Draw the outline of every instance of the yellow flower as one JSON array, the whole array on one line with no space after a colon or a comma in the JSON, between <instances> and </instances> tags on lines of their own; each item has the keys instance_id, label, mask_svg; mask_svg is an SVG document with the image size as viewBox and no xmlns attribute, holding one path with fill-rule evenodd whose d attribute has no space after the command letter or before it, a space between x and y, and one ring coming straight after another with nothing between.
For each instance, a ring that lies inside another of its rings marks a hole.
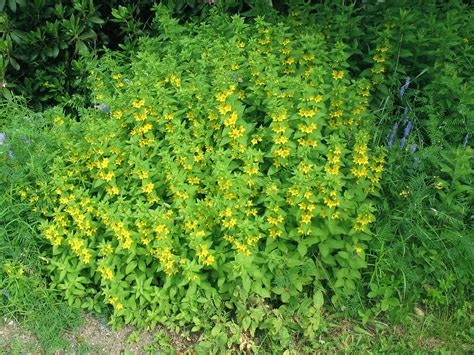
<instances>
[{"instance_id":1,"label":"yellow flower","mask_svg":"<svg viewBox=\"0 0 474 355\"><path fill-rule=\"evenodd\" d=\"M364 166L358 168L354 167L351 170L351 171L354 176L358 178L366 176L368 172L366 167Z\"/></svg>"},{"instance_id":2,"label":"yellow flower","mask_svg":"<svg viewBox=\"0 0 474 355\"><path fill-rule=\"evenodd\" d=\"M53 120L54 124L60 126L64 124L64 120L61 117L57 116L53 118Z\"/></svg>"},{"instance_id":3,"label":"yellow flower","mask_svg":"<svg viewBox=\"0 0 474 355\"><path fill-rule=\"evenodd\" d=\"M269 232L270 236L270 237L274 238L279 237L284 233L281 230L274 227L272 228L271 228Z\"/></svg>"},{"instance_id":4,"label":"yellow flower","mask_svg":"<svg viewBox=\"0 0 474 355\"><path fill-rule=\"evenodd\" d=\"M148 123L144 125L141 130L143 133L147 133L149 131L153 128L153 125L150 123Z\"/></svg>"},{"instance_id":5,"label":"yellow flower","mask_svg":"<svg viewBox=\"0 0 474 355\"><path fill-rule=\"evenodd\" d=\"M101 267L97 269L101 274L104 279L108 280L112 280L113 276L113 273L111 268L107 267Z\"/></svg>"},{"instance_id":6,"label":"yellow flower","mask_svg":"<svg viewBox=\"0 0 474 355\"><path fill-rule=\"evenodd\" d=\"M277 144L284 144L288 142L288 137L282 136L274 138L274 142Z\"/></svg>"},{"instance_id":7,"label":"yellow flower","mask_svg":"<svg viewBox=\"0 0 474 355\"><path fill-rule=\"evenodd\" d=\"M229 218L231 219L226 219L223 221L223 225L225 228L229 228L229 229L234 227L237 223L237 220L234 218Z\"/></svg>"},{"instance_id":8,"label":"yellow flower","mask_svg":"<svg viewBox=\"0 0 474 355\"><path fill-rule=\"evenodd\" d=\"M126 249L130 249L130 248L132 244L132 239L130 237L126 237L124 242L123 244L123 248Z\"/></svg>"},{"instance_id":9,"label":"yellow flower","mask_svg":"<svg viewBox=\"0 0 474 355\"><path fill-rule=\"evenodd\" d=\"M324 200L325 203L328 207L333 208L331 207L336 207L340 205L340 202L336 199L332 199L328 197L325 197Z\"/></svg>"},{"instance_id":10,"label":"yellow flower","mask_svg":"<svg viewBox=\"0 0 474 355\"><path fill-rule=\"evenodd\" d=\"M143 113L135 113L134 116L135 121L139 122L144 121L145 121L147 117L147 113L145 112L141 112Z\"/></svg>"},{"instance_id":11,"label":"yellow flower","mask_svg":"<svg viewBox=\"0 0 474 355\"><path fill-rule=\"evenodd\" d=\"M300 124L298 127L298 128L302 133L306 133L310 134L311 133L317 128L317 124L315 123L313 123L309 125Z\"/></svg>"},{"instance_id":12,"label":"yellow flower","mask_svg":"<svg viewBox=\"0 0 474 355\"><path fill-rule=\"evenodd\" d=\"M223 115L227 113L228 112L230 112L232 108L230 104L225 105L222 104L218 106L218 108L219 112Z\"/></svg>"},{"instance_id":13,"label":"yellow flower","mask_svg":"<svg viewBox=\"0 0 474 355\"><path fill-rule=\"evenodd\" d=\"M312 216L313 215L309 213L302 215L302 222L303 224L307 224L311 223Z\"/></svg>"},{"instance_id":14,"label":"yellow flower","mask_svg":"<svg viewBox=\"0 0 474 355\"><path fill-rule=\"evenodd\" d=\"M435 188L439 190L443 189L443 184L442 182L438 182L435 186Z\"/></svg>"},{"instance_id":15,"label":"yellow flower","mask_svg":"<svg viewBox=\"0 0 474 355\"><path fill-rule=\"evenodd\" d=\"M302 117L310 118L314 116L316 112L316 110L314 109L306 110L302 108L299 111L299 115Z\"/></svg>"},{"instance_id":16,"label":"yellow flower","mask_svg":"<svg viewBox=\"0 0 474 355\"><path fill-rule=\"evenodd\" d=\"M196 255L200 258L204 258L208 256L209 254L209 250L207 245L202 245L199 252L196 253Z\"/></svg>"},{"instance_id":17,"label":"yellow flower","mask_svg":"<svg viewBox=\"0 0 474 355\"><path fill-rule=\"evenodd\" d=\"M101 173L101 176L105 181L110 182L114 176L114 172L112 171L108 171L110 172L105 173L107 174Z\"/></svg>"},{"instance_id":18,"label":"yellow flower","mask_svg":"<svg viewBox=\"0 0 474 355\"><path fill-rule=\"evenodd\" d=\"M335 80L339 80L343 78L344 74L344 72L342 71L333 70L332 75L333 79Z\"/></svg>"},{"instance_id":19,"label":"yellow flower","mask_svg":"<svg viewBox=\"0 0 474 355\"><path fill-rule=\"evenodd\" d=\"M141 188L144 193L151 193L153 191L154 185L154 184L150 182L151 183L146 184L143 186Z\"/></svg>"},{"instance_id":20,"label":"yellow flower","mask_svg":"<svg viewBox=\"0 0 474 355\"><path fill-rule=\"evenodd\" d=\"M110 186L106 187L106 193L110 195L117 195L119 194L119 190L117 186Z\"/></svg>"},{"instance_id":21,"label":"yellow flower","mask_svg":"<svg viewBox=\"0 0 474 355\"><path fill-rule=\"evenodd\" d=\"M134 101L132 104L133 107L138 109L142 107L144 105L145 101L144 99L140 99L142 100Z\"/></svg>"},{"instance_id":22,"label":"yellow flower","mask_svg":"<svg viewBox=\"0 0 474 355\"><path fill-rule=\"evenodd\" d=\"M358 165L364 165L368 164L368 157L364 154L357 154L353 159L354 163L356 163Z\"/></svg>"},{"instance_id":23,"label":"yellow flower","mask_svg":"<svg viewBox=\"0 0 474 355\"><path fill-rule=\"evenodd\" d=\"M290 149L286 147L281 147L275 150L275 154L277 157L286 158L290 155Z\"/></svg>"},{"instance_id":24,"label":"yellow flower","mask_svg":"<svg viewBox=\"0 0 474 355\"><path fill-rule=\"evenodd\" d=\"M325 172L330 175L334 175L335 176L339 174L340 170L340 166L335 164L327 164L325 167Z\"/></svg>"},{"instance_id":25,"label":"yellow flower","mask_svg":"<svg viewBox=\"0 0 474 355\"><path fill-rule=\"evenodd\" d=\"M286 126L280 126L276 125L272 127L272 131L276 133L281 134L285 133L286 129Z\"/></svg>"},{"instance_id":26,"label":"yellow flower","mask_svg":"<svg viewBox=\"0 0 474 355\"><path fill-rule=\"evenodd\" d=\"M328 161L333 164L338 164L340 162L340 158L339 155L328 156Z\"/></svg>"},{"instance_id":27,"label":"yellow flower","mask_svg":"<svg viewBox=\"0 0 474 355\"><path fill-rule=\"evenodd\" d=\"M330 218L333 220L335 220L339 218L340 218L340 213L339 211L335 211L331 216Z\"/></svg>"},{"instance_id":28,"label":"yellow flower","mask_svg":"<svg viewBox=\"0 0 474 355\"><path fill-rule=\"evenodd\" d=\"M372 165L371 168L374 172L379 173L381 173L383 170L383 165Z\"/></svg>"},{"instance_id":29,"label":"yellow flower","mask_svg":"<svg viewBox=\"0 0 474 355\"><path fill-rule=\"evenodd\" d=\"M308 174L310 172L312 167L313 167L313 164L306 164L305 162L301 162L300 165L300 169L303 173L304 174Z\"/></svg>"},{"instance_id":30,"label":"yellow flower","mask_svg":"<svg viewBox=\"0 0 474 355\"><path fill-rule=\"evenodd\" d=\"M235 245L238 253L246 256L250 256L251 254L249 250L246 245L245 245L238 241L235 241Z\"/></svg>"},{"instance_id":31,"label":"yellow flower","mask_svg":"<svg viewBox=\"0 0 474 355\"><path fill-rule=\"evenodd\" d=\"M195 185L199 184L200 180L201 179L197 176L195 177L190 177L187 179L188 183L193 184L191 185Z\"/></svg>"},{"instance_id":32,"label":"yellow flower","mask_svg":"<svg viewBox=\"0 0 474 355\"><path fill-rule=\"evenodd\" d=\"M237 139L242 136L245 132L245 128L244 127L240 127L238 128L234 128L229 132L229 136L234 139Z\"/></svg>"},{"instance_id":33,"label":"yellow flower","mask_svg":"<svg viewBox=\"0 0 474 355\"><path fill-rule=\"evenodd\" d=\"M378 63L382 63L385 62L385 58L381 56L376 54L376 55L373 56L373 60Z\"/></svg>"},{"instance_id":34,"label":"yellow flower","mask_svg":"<svg viewBox=\"0 0 474 355\"><path fill-rule=\"evenodd\" d=\"M91 255L87 250L83 250L82 255L82 259L83 257L82 261L86 264L88 264L90 260L91 256Z\"/></svg>"},{"instance_id":35,"label":"yellow flower","mask_svg":"<svg viewBox=\"0 0 474 355\"><path fill-rule=\"evenodd\" d=\"M259 136L255 136L257 137L252 138L251 143L252 145L256 145L257 144L263 140L263 138Z\"/></svg>"},{"instance_id":36,"label":"yellow flower","mask_svg":"<svg viewBox=\"0 0 474 355\"><path fill-rule=\"evenodd\" d=\"M144 170L141 170L137 172L137 176L141 179L143 180L148 178L149 177L149 173L148 172Z\"/></svg>"},{"instance_id":37,"label":"yellow flower","mask_svg":"<svg viewBox=\"0 0 474 355\"><path fill-rule=\"evenodd\" d=\"M214 264L215 260L214 256L210 255L209 255L203 260L203 264L207 266L210 266Z\"/></svg>"},{"instance_id":38,"label":"yellow flower","mask_svg":"<svg viewBox=\"0 0 474 355\"><path fill-rule=\"evenodd\" d=\"M286 120L287 118L287 117L286 113L282 113L277 115L272 115L272 120L276 122L282 122Z\"/></svg>"},{"instance_id":39,"label":"yellow flower","mask_svg":"<svg viewBox=\"0 0 474 355\"><path fill-rule=\"evenodd\" d=\"M236 113L235 111L231 113L230 117L228 117L224 120L224 124L226 127L233 126L234 126L237 120L238 116L237 111Z\"/></svg>"}]
</instances>

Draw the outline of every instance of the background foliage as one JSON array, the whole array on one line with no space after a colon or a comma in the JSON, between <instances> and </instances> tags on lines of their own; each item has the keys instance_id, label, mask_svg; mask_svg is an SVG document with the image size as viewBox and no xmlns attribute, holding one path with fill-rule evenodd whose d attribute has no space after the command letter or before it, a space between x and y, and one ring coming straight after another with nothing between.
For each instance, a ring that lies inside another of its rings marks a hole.
<instances>
[{"instance_id":1,"label":"background foliage","mask_svg":"<svg viewBox=\"0 0 474 355\"><path fill-rule=\"evenodd\" d=\"M450 342L472 343L472 258L473 254L472 207L472 150L469 145L473 130L473 92L468 83L472 75L472 5L459 1L442 2L432 1L365 2L340 5L331 2L275 1L271 3L264 1L217 1L214 5L196 0L166 1L176 19L158 23L153 21L152 1L126 2L63 2L9 0L0 2L3 11L0 16L2 94L6 101L2 105L0 159L2 166L2 196L1 239L3 313L21 319L41 335L46 348L57 348L65 345L60 338L51 337L45 325L57 320L54 329L67 328L66 323L77 324L77 311L65 311L66 317L50 317L58 300L56 291L47 288L50 281L43 256L48 247L42 240L37 221L29 206L39 186L31 185L38 177L50 175L54 156L68 143L81 136L82 123L78 123L76 132L59 127L57 118L61 116L66 127L74 127L69 121L80 117L85 127L91 123L89 116L99 117L97 123L108 122L114 95L125 90L129 80L134 88L137 80L133 73L145 77L150 74L149 70L128 65L137 54L141 37L146 36L169 40L183 29L177 24L207 19L211 12L239 12L247 18L245 24L252 24L256 15L265 14L267 22L283 22L292 27L313 27L329 46L344 42L347 76L365 78L370 84L369 109L371 117L366 126L371 138L367 148L382 146L388 148L380 196L374 200L376 221L366 251L368 263L351 297L337 306L323 306L325 311L360 320L365 326L378 328L377 319L407 325L416 317L433 335L445 340L456 350L459 346ZM261 330L259 341L244 334L245 346L259 346L276 351L292 342L311 350L322 346L301 332L301 324L295 327L280 324L276 314L270 330ZM227 313L213 314L212 322L220 326L215 329L201 325L204 350L216 345L216 339L243 331ZM99 57L104 67L119 67L121 72L101 71L104 88L97 87L97 71L89 80L89 68L97 67ZM41 110L59 102L61 106L40 114L25 110L25 102L18 102L14 95L19 93L27 98L26 104ZM324 334L330 329L323 316L313 328ZM20 201L17 196L26 186L30 186L29 197ZM36 298L46 305L37 312L30 305ZM140 53L135 63L145 63L146 59ZM246 305L253 311L261 306L257 303ZM100 94L102 89L108 101L91 94ZM95 105L99 112L89 110ZM151 49L151 42L143 41Z\"/></svg>"}]
</instances>

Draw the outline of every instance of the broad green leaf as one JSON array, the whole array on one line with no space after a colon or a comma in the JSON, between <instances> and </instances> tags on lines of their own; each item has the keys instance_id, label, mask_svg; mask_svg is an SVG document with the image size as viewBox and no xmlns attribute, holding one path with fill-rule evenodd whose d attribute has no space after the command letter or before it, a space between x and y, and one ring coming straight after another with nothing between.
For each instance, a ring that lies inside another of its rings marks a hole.
<instances>
[{"instance_id":1,"label":"broad green leaf","mask_svg":"<svg viewBox=\"0 0 474 355\"><path fill-rule=\"evenodd\" d=\"M17 5L16 0L8 0L8 7L9 7L11 11L15 13L17 8Z\"/></svg>"}]
</instances>

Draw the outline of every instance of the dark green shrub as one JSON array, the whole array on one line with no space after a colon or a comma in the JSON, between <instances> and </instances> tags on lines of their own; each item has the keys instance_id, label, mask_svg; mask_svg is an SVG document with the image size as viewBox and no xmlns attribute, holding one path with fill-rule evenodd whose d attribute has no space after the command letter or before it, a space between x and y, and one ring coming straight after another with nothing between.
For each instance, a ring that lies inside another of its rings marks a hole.
<instances>
[{"instance_id":1,"label":"dark green shrub","mask_svg":"<svg viewBox=\"0 0 474 355\"><path fill-rule=\"evenodd\" d=\"M33 106L40 109L45 105L61 102L76 106L85 105L87 98L83 95L89 92L84 81L86 73L84 56L96 53L105 46L117 47L122 42L125 49L132 50L139 35L144 34L145 23L152 14L150 9L152 0L143 0L132 3L116 0L96 2L91 0L71 1L35 0L36 1L11 0L9 1L0 1L0 55L0 80L3 84L1 90L4 98L11 98L11 91L24 95Z\"/></svg>"}]
</instances>

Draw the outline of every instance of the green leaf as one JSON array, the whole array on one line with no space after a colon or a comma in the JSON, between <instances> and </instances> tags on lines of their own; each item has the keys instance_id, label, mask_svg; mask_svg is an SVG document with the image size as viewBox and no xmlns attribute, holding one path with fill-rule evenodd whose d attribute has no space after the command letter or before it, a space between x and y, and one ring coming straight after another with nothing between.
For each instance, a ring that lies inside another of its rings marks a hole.
<instances>
[{"instance_id":1,"label":"green leaf","mask_svg":"<svg viewBox=\"0 0 474 355\"><path fill-rule=\"evenodd\" d=\"M11 101L13 98L11 93L10 90L6 89L3 89L2 91L3 97L9 101Z\"/></svg>"},{"instance_id":2,"label":"green leaf","mask_svg":"<svg viewBox=\"0 0 474 355\"><path fill-rule=\"evenodd\" d=\"M298 252L301 256L305 256L307 251L307 246L302 243L299 243L297 248Z\"/></svg>"},{"instance_id":3,"label":"green leaf","mask_svg":"<svg viewBox=\"0 0 474 355\"><path fill-rule=\"evenodd\" d=\"M26 34L21 31L16 30L12 30L10 33L10 36L13 42L17 43L15 44L21 44L26 38Z\"/></svg>"},{"instance_id":4,"label":"green leaf","mask_svg":"<svg viewBox=\"0 0 474 355\"><path fill-rule=\"evenodd\" d=\"M5 0L0 0L0 12L3 12L5 5Z\"/></svg>"},{"instance_id":5,"label":"green leaf","mask_svg":"<svg viewBox=\"0 0 474 355\"><path fill-rule=\"evenodd\" d=\"M88 30L90 31L85 32L79 36L79 39L84 40L82 41L89 39L96 38L97 36L97 34L92 30Z\"/></svg>"},{"instance_id":6,"label":"green leaf","mask_svg":"<svg viewBox=\"0 0 474 355\"><path fill-rule=\"evenodd\" d=\"M251 280L249 276L247 275L243 275L242 278L242 284L243 288L247 293L250 292L251 284Z\"/></svg>"},{"instance_id":7,"label":"green leaf","mask_svg":"<svg viewBox=\"0 0 474 355\"><path fill-rule=\"evenodd\" d=\"M92 23L99 24L104 24L105 22L104 20L96 16L94 16L89 19Z\"/></svg>"},{"instance_id":8,"label":"green leaf","mask_svg":"<svg viewBox=\"0 0 474 355\"><path fill-rule=\"evenodd\" d=\"M146 262L144 260L140 259L138 263L138 267L140 271L141 270L143 272L147 271L146 270Z\"/></svg>"},{"instance_id":9,"label":"green leaf","mask_svg":"<svg viewBox=\"0 0 474 355\"><path fill-rule=\"evenodd\" d=\"M18 71L20 69L20 65L18 63L14 58L10 57L9 60L10 63L14 69Z\"/></svg>"},{"instance_id":10,"label":"green leaf","mask_svg":"<svg viewBox=\"0 0 474 355\"><path fill-rule=\"evenodd\" d=\"M330 239L325 242L331 249L340 249L344 248L344 247L346 243L345 241L333 239Z\"/></svg>"},{"instance_id":11,"label":"green leaf","mask_svg":"<svg viewBox=\"0 0 474 355\"><path fill-rule=\"evenodd\" d=\"M403 58L409 57L413 57L413 53L408 50L404 49L401 49L400 52L400 57Z\"/></svg>"},{"instance_id":12,"label":"green leaf","mask_svg":"<svg viewBox=\"0 0 474 355\"><path fill-rule=\"evenodd\" d=\"M320 254L321 252L322 257L327 257L329 254L330 250L327 244L325 243L321 243L319 246Z\"/></svg>"},{"instance_id":13,"label":"green leaf","mask_svg":"<svg viewBox=\"0 0 474 355\"><path fill-rule=\"evenodd\" d=\"M317 290L313 295L313 303L315 308L319 309L323 306L324 302L324 296L321 290Z\"/></svg>"},{"instance_id":14,"label":"green leaf","mask_svg":"<svg viewBox=\"0 0 474 355\"><path fill-rule=\"evenodd\" d=\"M8 3L8 7L9 7L11 11L15 13L17 8L16 0L9 0Z\"/></svg>"},{"instance_id":15,"label":"green leaf","mask_svg":"<svg viewBox=\"0 0 474 355\"><path fill-rule=\"evenodd\" d=\"M211 335L215 337L216 336L221 332L221 326L220 324L216 324L212 330L211 331Z\"/></svg>"},{"instance_id":16,"label":"green leaf","mask_svg":"<svg viewBox=\"0 0 474 355\"><path fill-rule=\"evenodd\" d=\"M76 49L75 47L76 53L78 53L85 54L89 52L89 50L85 43L84 42L79 40L79 41L76 42Z\"/></svg>"},{"instance_id":17,"label":"green leaf","mask_svg":"<svg viewBox=\"0 0 474 355\"><path fill-rule=\"evenodd\" d=\"M126 274L130 274L137 266L138 265L136 261L134 260L128 264L125 271Z\"/></svg>"}]
</instances>

